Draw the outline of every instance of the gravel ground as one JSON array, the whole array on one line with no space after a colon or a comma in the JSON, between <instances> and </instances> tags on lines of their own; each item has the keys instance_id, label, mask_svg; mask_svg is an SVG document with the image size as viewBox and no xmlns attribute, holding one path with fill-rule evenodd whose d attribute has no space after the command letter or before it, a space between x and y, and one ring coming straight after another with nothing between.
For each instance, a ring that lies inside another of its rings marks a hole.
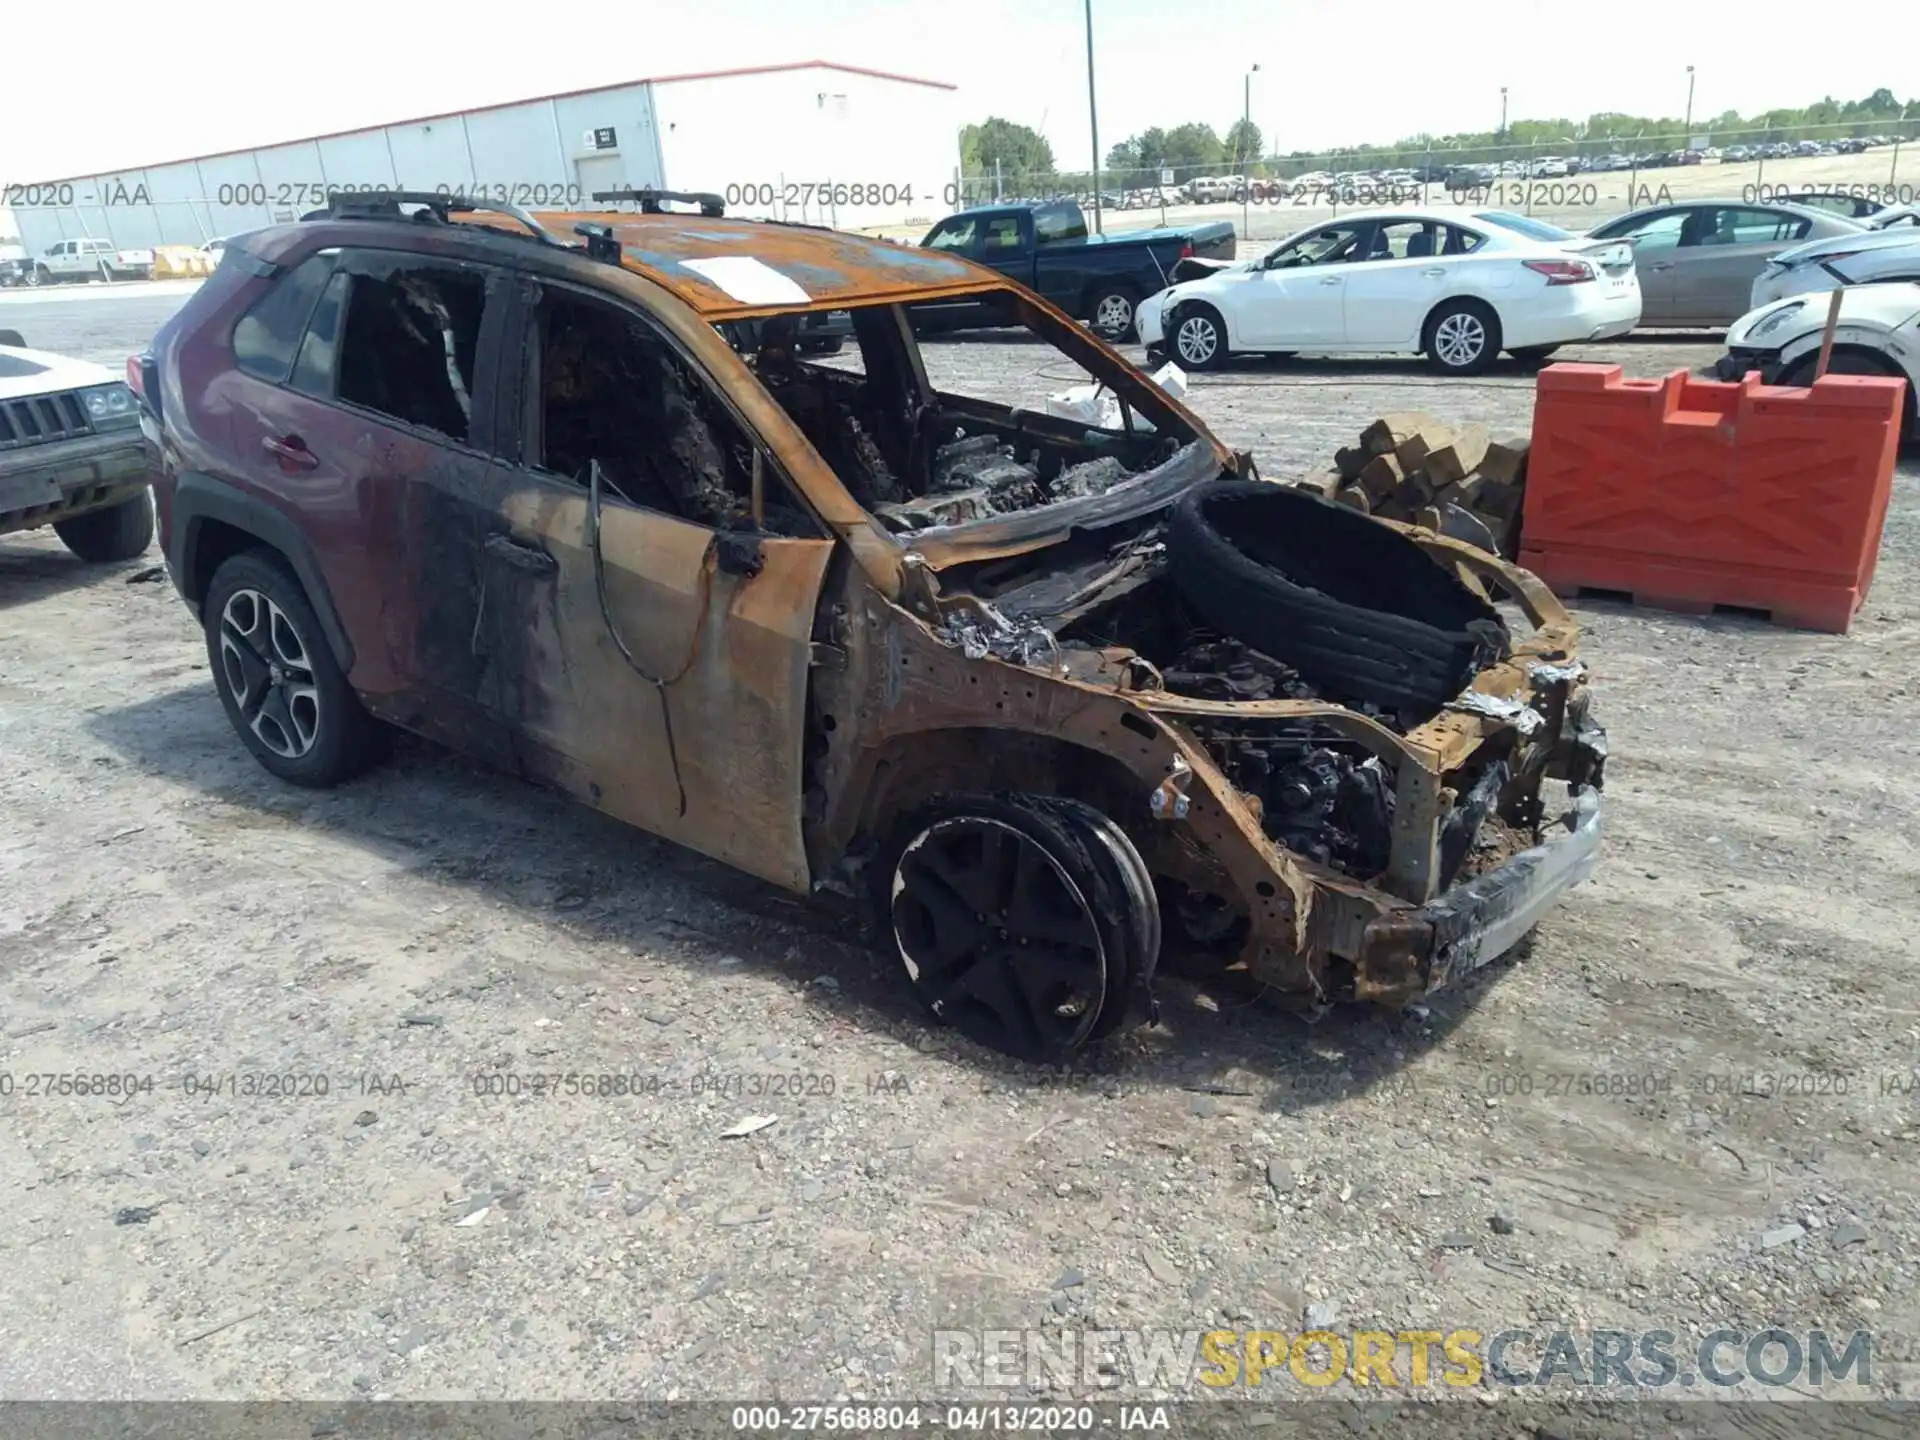
<instances>
[{"instance_id":1,"label":"gravel ground","mask_svg":"<svg viewBox=\"0 0 1920 1440\"><path fill-rule=\"evenodd\" d=\"M1436 999L1426 1019L1345 1010L1314 1026L1190 985L1169 986L1163 1027L1129 1037L1073 1075L1023 1069L919 1024L894 977L826 918L743 877L421 744L354 786L314 795L273 782L227 730L193 623L152 564L85 569L45 533L0 540L0 1070L0 1205L9 1302L0 1316L0 1394L9 1397L927 1398L936 1328L1552 1328L1668 1329L1690 1339L1713 1328L1875 1331L1871 1391L1897 1395L1917 1314L1913 928L1920 917L1913 680L1920 641L1920 466L1899 475L1873 596L1846 638L1580 603L1613 755L1606 855L1521 954ZM1419 408L1525 431L1532 380L1518 370L1441 383L1413 362L1297 361L1195 378L1194 407L1270 474L1317 468L1379 410ZM0 306L37 343L111 357L139 347L156 318L113 300ZM1066 378L1029 345L961 341L933 348L936 379L1006 398L1037 398ZM1717 348L1703 336L1582 351L1644 375L1707 362ZM631 1076L640 1094L495 1098L478 1093L536 1073ZM120 1098L27 1095L28 1076L76 1072L135 1078ZM1639 1414L1665 1434L1702 1388L1672 1388Z\"/></svg>"}]
</instances>

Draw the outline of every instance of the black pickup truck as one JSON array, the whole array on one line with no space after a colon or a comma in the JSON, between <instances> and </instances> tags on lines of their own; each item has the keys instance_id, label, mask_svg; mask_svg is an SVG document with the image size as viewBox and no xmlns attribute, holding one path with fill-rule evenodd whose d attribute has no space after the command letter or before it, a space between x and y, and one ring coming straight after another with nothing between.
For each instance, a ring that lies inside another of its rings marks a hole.
<instances>
[{"instance_id":1,"label":"black pickup truck","mask_svg":"<svg viewBox=\"0 0 1920 1440\"><path fill-rule=\"evenodd\" d=\"M1003 273L1079 319L1108 340L1132 339L1137 301L1168 287L1173 267L1186 258L1233 259L1236 235L1231 221L1210 222L1189 227L1126 231L1112 236L1090 236L1082 209L1072 201L974 208L951 215L934 226L921 243L926 247L946 250ZM1015 324L1000 302L970 299L911 307L917 334Z\"/></svg>"}]
</instances>

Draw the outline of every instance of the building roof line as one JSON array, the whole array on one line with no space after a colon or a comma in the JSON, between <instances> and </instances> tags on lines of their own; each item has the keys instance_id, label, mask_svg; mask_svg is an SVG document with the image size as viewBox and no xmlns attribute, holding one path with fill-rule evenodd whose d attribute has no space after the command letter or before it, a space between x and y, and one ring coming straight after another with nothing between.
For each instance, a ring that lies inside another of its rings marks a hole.
<instances>
[{"instance_id":1,"label":"building roof line","mask_svg":"<svg viewBox=\"0 0 1920 1440\"><path fill-rule=\"evenodd\" d=\"M816 59L810 60L633 78L625 81L580 88L372 124L139 165L111 168L62 177L48 183L71 183L78 180L125 176L134 172L183 165L398 128L635 87L821 69L954 92L956 84L864 67Z\"/></svg>"}]
</instances>

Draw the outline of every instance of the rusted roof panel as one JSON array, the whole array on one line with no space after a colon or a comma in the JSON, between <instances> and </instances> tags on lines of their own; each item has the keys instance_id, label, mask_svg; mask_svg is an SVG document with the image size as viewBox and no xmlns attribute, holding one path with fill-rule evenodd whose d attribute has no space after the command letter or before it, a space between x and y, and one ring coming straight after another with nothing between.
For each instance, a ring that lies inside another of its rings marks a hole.
<instances>
[{"instance_id":1,"label":"rusted roof panel","mask_svg":"<svg viewBox=\"0 0 1920 1440\"><path fill-rule=\"evenodd\" d=\"M760 221L663 214L539 212L536 217L555 234L571 239L574 224L585 221L609 225L624 247L627 266L668 288L704 317L720 319L781 309L919 299L1002 285L998 275L947 253L836 230Z\"/></svg>"}]
</instances>

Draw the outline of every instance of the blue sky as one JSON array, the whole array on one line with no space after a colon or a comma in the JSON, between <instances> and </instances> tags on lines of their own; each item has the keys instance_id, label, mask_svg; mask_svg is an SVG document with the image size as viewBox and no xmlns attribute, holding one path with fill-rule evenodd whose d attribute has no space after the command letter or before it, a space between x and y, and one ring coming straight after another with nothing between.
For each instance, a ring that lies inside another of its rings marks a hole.
<instances>
[{"instance_id":1,"label":"blue sky","mask_svg":"<svg viewBox=\"0 0 1920 1440\"><path fill-rule=\"evenodd\" d=\"M655 74L821 58L956 82L967 116L1003 115L1043 130L1064 166L1085 165L1088 148L1082 0L700 0L696 5L532 8L477 0L455 10L410 0L333 0L318 9L244 9L88 0L84 29L44 43L16 33L0 66L0 181L26 182L255 144ZM1803 11L1612 0L1606 4L1373 0L1357 5L1256 0L1093 0L1102 149L1146 126L1202 119L1223 132L1241 113L1245 68L1254 62L1252 118L1287 149L1392 139L1418 131L1492 127L1506 84L1511 118L1584 115L1598 108L1679 116L1687 98L1686 64L1698 67L1695 116L1863 96L1883 84L1905 98L1920 93L1912 47L1812 37ZM1851 0L1844 8L1848 36L1912 37L1917 23L1903 0Z\"/></svg>"}]
</instances>

